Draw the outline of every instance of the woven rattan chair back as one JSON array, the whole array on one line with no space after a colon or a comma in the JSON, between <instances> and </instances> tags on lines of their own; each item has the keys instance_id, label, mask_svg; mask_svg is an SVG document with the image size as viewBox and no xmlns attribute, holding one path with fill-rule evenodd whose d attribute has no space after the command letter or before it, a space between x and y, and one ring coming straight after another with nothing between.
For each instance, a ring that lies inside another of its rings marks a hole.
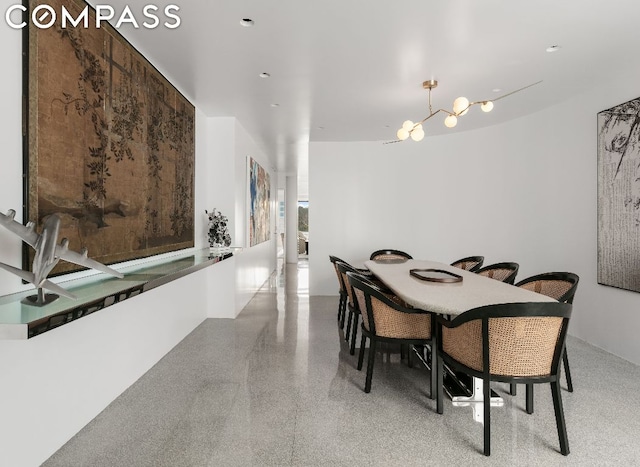
<instances>
[{"instance_id":1,"label":"woven rattan chair back","mask_svg":"<svg viewBox=\"0 0 640 467\"><path fill-rule=\"evenodd\" d=\"M516 286L545 295L565 303L572 303L578 286L579 278L576 274L567 272L550 272L533 276L519 281Z\"/></svg>"},{"instance_id":2,"label":"woven rattan chair back","mask_svg":"<svg viewBox=\"0 0 640 467\"><path fill-rule=\"evenodd\" d=\"M337 264L338 263L340 263L349 264L335 256L329 256L331 262L333 265L338 279L339 287L340 292L346 294L346 289L345 285L343 281L342 275L338 269Z\"/></svg>"},{"instance_id":3,"label":"woven rattan chair back","mask_svg":"<svg viewBox=\"0 0 640 467\"><path fill-rule=\"evenodd\" d=\"M518 377L545 376L551 374L555 351L563 320L559 317L537 317L488 318L489 334L489 372L493 375ZM443 351L462 364L479 372L483 372L483 345L482 320L478 319L463 324L458 327L451 329L444 327L442 331Z\"/></svg>"},{"instance_id":4,"label":"woven rattan chair back","mask_svg":"<svg viewBox=\"0 0 640 467\"><path fill-rule=\"evenodd\" d=\"M352 272L360 275L360 271L356 268L352 266L347 263L341 262L337 262L336 266L344 284L348 299L348 304L353 307L355 304L353 290L348 280L347 273Z\"/></svg>"},{"instance_id":5,"label":"woven rattan chair back","mask_svg":"<svg viewBox=\"0 0 640 467\"><path fill-rule=\"evenodd\" d=\"M399 250L391 249L386 249L382 250L378 250L373 252L370 256L370 260L383 260L404 259L413 259L412 256L405 252Z\"/></svg>"},{"instance_id":6,"label":"woven rattan chair back","mask_svg":"<svg viewBox=\"0 0 640 467\"><path fill-rule=\"evenodd\" d=\"M453 262L451 265L458 268L472 272L476 272L477 270L481 268L484 261L484 256L471 256L469 257L463 258Z\"/></svg>"},{"instance_id":7,"label":"woven rattan chair back","mask_svg":"<svg viewBox=\"0 0 640 467\"><path fill-rule=\"evenodd\" d=\"M572 304L578 286L579 278L576 274L568 272L550 272L540 274L530 277L518 282L516 286L542 294L558 300L559 302ZM566 347L563 356L564 372L567 383L567 388L569 392L573 392L573 384L567 352ZM527 385L527 413L533 413L533 389L532 385ZM515 385L511 385L511 394L515 396L516 392Z\"/></svg>"},{"instance_id":8,"label":"woven rattan chair back","mask_svg":"<svg viewBox=\"0 0 640 467\"><path fill-rule=\"evenodd\" d=\"M569 452L568 440L559 385L560 363L564 349L572 304L553 302L528 302L491 305L469 310L450 321L438 317L441 332L438 344L438 382L442 381L443 363L453 369L483 379L484 453L490 456L490 421L491 381L532 384L549 382L551 386L561 452L566 456ZM438 384L437 411L442 414L442 387Z\"/></svg>"},{"instance_id":9,"label":"woven rattan chair back","mask_svg":"<svg viewBox=\"0 0 640 467\"><path fill-rule=\"evenodd\" d=\"M510 284L514 284L519 267L518 263L510 262L503 262L486 266L475 271L477 274Z\"/></svg>"}]
</instances>

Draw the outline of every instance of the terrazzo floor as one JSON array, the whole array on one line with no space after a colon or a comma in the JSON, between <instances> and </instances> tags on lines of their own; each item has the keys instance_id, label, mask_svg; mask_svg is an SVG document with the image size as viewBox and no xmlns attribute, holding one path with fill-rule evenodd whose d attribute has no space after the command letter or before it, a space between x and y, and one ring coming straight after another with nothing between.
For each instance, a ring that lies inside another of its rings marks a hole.
<instances>
[{"instance_id":1,"label":"terrazzo floor","mask_svg":"<svg viewBox=\"0 0 640 467\"><path fill-rule=\"evenodd\" d=\"M304 260L297 265L282 266L235 320L207 319L46 462L44 466L368 466L573 465L577 466L640 465L640 407L635 396L640 384L640 367L571 337L568 346L575 393L562 392L571 453L566 457L560 455L550 390L544 385L535 386L535 414L526 414L523 386L515 397L508 396L508 385L494 384L494 389L505 396L505 406L492 408L492 456L482 456L483 427L473 419L473 407L455 407L445 398L444 415L435 413L435 401L429 399L429 373L423 367L408 368L393 347L378 352L371 394L363 393L365 373L356 370L356 356L350 356L341 331L336 324L337 297L308 297L308 265Z\"/></svg>"}]
</instances>

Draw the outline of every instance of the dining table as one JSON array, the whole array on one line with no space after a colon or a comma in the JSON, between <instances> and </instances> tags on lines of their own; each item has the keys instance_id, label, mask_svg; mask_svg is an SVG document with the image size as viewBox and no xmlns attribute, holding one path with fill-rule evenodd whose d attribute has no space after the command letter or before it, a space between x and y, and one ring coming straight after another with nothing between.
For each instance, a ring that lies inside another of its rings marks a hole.
<instances>
[{"instance_id":1,"label":"dining table","mask_svg":"<svg viewBox=\"0 0 640 467\"><path fill-rule=\"evenodd\" d=\"M363 265L368 269L397 296L412 307L453 318L469 310L482 306L505 303L538 302L555 302L553 298L443 263L429 260L403 259L366 260ZM482 402L482 379L474 378L462 383L453 372L449 372L449 377L445 389L454 403ZM491 401L501 405L502 399L494 392Z\"/></svg>"}]
</instances>

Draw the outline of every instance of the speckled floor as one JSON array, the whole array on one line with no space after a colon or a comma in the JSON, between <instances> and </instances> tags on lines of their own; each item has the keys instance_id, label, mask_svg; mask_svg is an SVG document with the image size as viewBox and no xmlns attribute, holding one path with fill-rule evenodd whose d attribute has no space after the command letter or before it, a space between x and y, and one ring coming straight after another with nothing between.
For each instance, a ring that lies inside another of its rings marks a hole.
<instances>
[{"instance_id":1,"label":"speckled floor","mask_svg":"<svg viewBox=\"0 0 640 467\"><path fill-rule=\"evenodd\" d=\"M568 346L575 392L562 391L571 452L568 458L560 455L550 392L544 385L536 386L534 415L526 415L523 389L520 385L517 397L505 396L505 406L492 408L492 457L482 456L482 424L473 421L472 407L455 407L445 398L444 415L435 413L435 402L428 398L428 371L418 367L409 369L392 349L378 353L371 394L363 393L365 373L358 371L336 323L337 297L309 297L306 261L287 267L265 285L236 320L207 320L48 460L44 466L316 466L400 465L404 466L479 465L573 465L577 466L640 465L640 408L635 395L640 384L640 368L571 337ZM496 384L494 389L506 395L507 385Z\"/></svg>"}]
</instances>

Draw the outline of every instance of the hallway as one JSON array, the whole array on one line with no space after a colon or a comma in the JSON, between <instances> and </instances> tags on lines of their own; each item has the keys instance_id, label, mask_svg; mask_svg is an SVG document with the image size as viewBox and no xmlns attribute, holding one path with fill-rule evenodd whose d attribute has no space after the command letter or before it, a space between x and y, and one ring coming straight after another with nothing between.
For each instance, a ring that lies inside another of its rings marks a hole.
<instances>
[{"instance_id":1,"label":"hallway","mask_svg":"<svg viewBox=\"0 0 640 467\"><path fill-rule=\"evenodd\" d=\"M505 406L492 409L492 457L482 456L482 425L473 421L471 407L453 407L446 398L443 415L438 415L428 393L428 371L418 367L409 369L393 348L378 353L371 394L363 393L365 373L355 370L356 357L350 355L342 333L336 325L337 297L308 297L308 263L302 260L298 265L281 266L236 319L207 319L43 465L48 466L232 466L489 465L637 465L640 453L637 441L640 434L640 410L632 397L640 383L640 368L574 338L568 341L575 392L562 391L571 452L566 458L559 451L550 390L540 384L536 391L536 413L528 416L524 409L524 389L515 397L505 396ZM506 395L506 384L494 388ZM60 401L73 410L72 401Z\"/></svg>"}]
</instances>

